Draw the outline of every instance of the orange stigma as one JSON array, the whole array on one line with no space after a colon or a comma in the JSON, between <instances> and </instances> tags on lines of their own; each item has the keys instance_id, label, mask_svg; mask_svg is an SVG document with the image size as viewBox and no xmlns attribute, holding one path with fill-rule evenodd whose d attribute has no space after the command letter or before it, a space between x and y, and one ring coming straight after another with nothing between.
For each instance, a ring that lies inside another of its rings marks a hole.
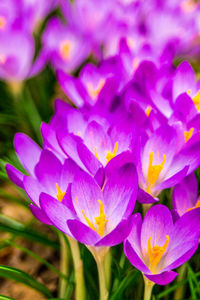
<instances>
[{"instance_id":1,"label":"orange stigma","mask_svg":"<svg viewBox=\"0 0 200 300\"><path fill-rule=\"evenodd\" d=\"M99 81L99 82L96 88L94 88L93 84L90 82L87 83L87 89L90 96L93 100L96 100L102 89L105 83L105 79L101 78Z\"/></svg>"}]
</instances>

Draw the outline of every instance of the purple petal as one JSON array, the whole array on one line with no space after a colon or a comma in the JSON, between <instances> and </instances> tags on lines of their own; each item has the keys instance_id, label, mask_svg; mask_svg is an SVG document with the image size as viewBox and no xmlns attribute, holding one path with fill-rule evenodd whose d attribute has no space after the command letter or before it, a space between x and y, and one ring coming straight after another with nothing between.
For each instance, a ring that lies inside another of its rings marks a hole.
<instances>
[{"instance_id":1,"label":"purple petal","mask_svg":"<svg viewBox=\"0 0 200 300\"><path fill-rule=\"evenodd\" d=\"M44 188L41 185L36 179L29 176L24 176L23 185L24 183L24 188L27 194L34 204L35 203L39 208L40 206L39 201L39 197L42 191L43 192L44 192Z\"/></svg>"},{"instance_id":2,"label":"purple petal","mask_svg":"<svg viewBox=\"0 0 200 300\"><path fill-rule=\"evenodd\" d=\"M56 183L60 184L60 178L62 169L62 165L58 158L51 152L47 150L43 150L41 154L40 159L37 165L36 164L35 172L39 182L45 187L46 191L47 192L53 195L56 195L57 193L56 187Z\"/></svg>"},{"instance_id":3,"label":"purple petal","mask_svg":"<svg viewBox=\"0 0 200 300\"><path fill-rule=\"evenodd\" d=\"M105 207L104 205L106 216L110 221L107 227L110 225L109 231L113 229L122 219L128 217L133 211L135 204L137 195L138 187L138 181L136 169L133 164L127 164L122 167L116 171L112 173L112 176L108 180L103 190L104 201Z\"/></svg>"},{"instance_id":4,"label":"purple petal","mask_svg":"<svg viewBox=\"0 0 200 300\"><path fill-rule=\"evenodd\" d=\"M87 170L93 175L94 175L97 173L98 169L102 167L102 165L101 163L89 149L81 142L77 144L77 152L81 161Z\"/></svg>"},{"instance_id":5,"label":"purple petal","mask_svg":"<svg viewBox=\"0 0 200 300\"><path fill-rule=\"evenodd\" d=\"M142 272L148 274L150 273L150 271L141 259L135 250L131 245L127 239L124 244L124 250L125 254L130 262L134 267L138 269Z\"/></svg>"},{"instance_id":6,"label":"purple petal","mask_svg":"<svg viewBox=\"0 0 200 300\"><path fill-rule=\"evenodd\" d=\"M25 168L28 172L30 174L34 176L35 172L34 172L36 164L38 163L40 157L41 151L40 147L34 142L26 135L21 133L17 133L15 136L14 140L14 144L16 152L21 162Z\"/></svg>"},{"instance_id":7,"label":"purple petal","mask_svg":"<svg viewBox=\"0 0 200 300\"><path fill-rule=\"evenodd\" d=\"M177 273L173 271L168 271L170 272L164 272L160 274L152 275L144 274L150 281L154 282L159 285L166 285L168 284L175 279L178 274L179 273Z\"/></svg>"},{"instance_id":8,"label":"purple petal","mask_svg":"<svg viewBox=\"0 0 200 300\"><path fill-rule=\"evenodd\" d=\"M173 194L173 204L174 210L175 208L180 216L181 216L191 208L195 206L198 197L197 182L195 175L193 173L188 176L182 181L174 187Z\"/></svg>"},{"instance_id":9,"label":"purple petal","mask_svg":"<svg viewBox=\"0 0 200 300\"><path fill-rule=\"evenodd\" d=\"M197 249L199 244L198 240L194 240L194 241L183 243L177 247L172 250L170 249L169 253L166 255L164 263L164 266L167 266L162 270L164 271L168 271L176 268L183 264L191 258Z\"/></svg>"},{"instance_id":10,"label":"purple petal","mask_svg":"<svg viewBox=\"0 0 200 300\"><path fill-rule=\"evenodd\" d=\"M17 170L16 168L9 164L6 164L6 171L8 176L10 180L18 186L23 189L24 188L23 181L24 174Z\"/></svg>"},{"instance_id":11,"label":"purple petal","mask_svg":"<svg viewBox=\"0 0 200 300\"><path fill-rule=\"evenodd\" d=\"M69 209L63 204L56 199L48 195L49 194L42 193L40 196L40 205L42 209L47 216L50 220L54 226L63 232L71 236L69 229L67 225L67 220L72 219L76 218L75 217Z\"/></svg>"},{"instance_id":12,"label":"purple petal","mask_svg":"<svg viewBox=\"0 0 200 300\"><path fill-rule=\"evenodd\" d=\"M71 233L73 237L81 243L82 243L86 245L95 245L95 243L99 240L100 236L93 230L92 229L81 222L77 220L71 220L67 221L67 224Z\"/></svg>"},{"instance_id":13,"label":"purple petal","mask_svg":"<svg viewBox=\"0 0 200 300\"><path fill-rule=\"evenodd\" d=\"M108 234L95 244L95 246L110 246L108 247L114 246L121 243L126 239L130 232L132 225L133 221L131 217L128 218L130 219L122 220L115 228L115 229Z\"/></svg>"},{"instance_id":14,"label":"purple petal","mask_svg":"<svg viewBox=\"0 0 200 300\"><path fill-rule=\"evenodd\" d=\"M36 218L41 222L48 225L53 225L49 218L47 216L41 209L36 206L32 204L29 205L31 206L29 206L32 213L35 217Z\"/></svg>"},{"instance_id":15,"label":"purple petal","mask_svg":"<svg viewBox=\"0 0 200 300\"><path fill-rule=\"evenodd\" d=\"M142 204L148 204L155 203L159 201L159 199L157 198L152 197L149 193L146 193L143 189L139 188L138 190L137 201L141 203Z\"/></svg>"},{"instance_id":16,"label":"purple petal","mask_svg":"<svg viewBox=\"0 0 200 300\"><path fill-rule=\"evenodd\" d=\"M159 204L150 208L146 215L145 216L142 226L141 233L141 243L142 251L145 252L147 248L149 238L151 237L151 243L152 247L156 245L161 246L166 242L166 235L171 236L173 228L173 223L172 216L170 211L166 206Z\"/></svg>"},{"instance_id":17,"label":"purple petal","mask_svg":"<svg viewBox=\"0 0 200 300\"><path fill-rule=\"evenodd\" d=\"M104 202L101 190L94 179L88 173L81 171L75 178L73 183L72 184L72 189L71 189L73 205L76 212L80 220L87 225L86 218L85 220L84 214L93 224L94 222L94 218L98 216L99 214L100 205L98 201L99 200L103 201Z\"/></svg>"},{"instance_id":18,"label":"purple petal","mask_svg":"<svg viewBox=\"0 0 200 300\"><path fill-rule=\"evenodd\" d=\"M169 178L165 180L156 186L153 190L154 191L160 191L162 190L173 186L180 182L186 175L188 171L189 167L187 166L186 166L181 170L179 171L175 174Z\"/></svg>"}]
</instances>

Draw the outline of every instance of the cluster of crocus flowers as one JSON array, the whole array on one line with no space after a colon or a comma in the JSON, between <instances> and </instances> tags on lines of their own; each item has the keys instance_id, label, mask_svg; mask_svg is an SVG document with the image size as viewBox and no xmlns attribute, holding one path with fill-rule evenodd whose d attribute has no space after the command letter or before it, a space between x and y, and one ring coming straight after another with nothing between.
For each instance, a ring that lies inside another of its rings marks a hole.
<instances>
[{"instance_id":1,"label":"cluster of crocus flowers","mask_svg":"<svg viewBox=\"0 0 200 300\"><path fill-rule=\"evenodd\" d=\"M82 1L35 1L35 6L24 0L20 1L23 5L16 12L16 1L12 0L14 14L9 14L9 7L0 5L0 77L10 83L15 89L28 78L38 73L48 61L55 70L58 81L70 103L59 99L55 100L55 112L49 123L41 123L43 143L41 148L24 133L17 133L14 140L16 153L26 172L21 172L10 164L6 165L7 174L14 183L25 191L31 201L30 208L34 216L43 223L54 227L67 236L72 246L77 241L86 245L96 260L99 273L100 295L101 300L107 300L108 294L104 276L104 257L111 247L123 243L125 255L135 267L143 273L146 284L152 287L154 283L162 285L170 283L177 275L173 270L188 260L196 251L200 234L200 203L194 171L200 166L200 135L199 131L200 87L190 63L184 61L177 67L173 66L172 60L179 54L189 54L199 31L199 25L194 17L199 14L199 6L195 3L191 6L185 1L165 2L152 0L148 3L133 1ZM50 17L42 35L42 43L40 52L33 63L34 49L33 31L37 31L39 24L59 3L66 23L58 17ZM173 210L162 204L157 204L162 190L173 188ZM70 74L81 66L92 53L93 59L79 70L76 77ZM147 212L143 219L136 209L142 205L143 212ZM76 300L83 300L78 292ZM94 65L94 58L100 62ZM170 22L171 26L165 26Z\"/></svg>"}]
</instances>

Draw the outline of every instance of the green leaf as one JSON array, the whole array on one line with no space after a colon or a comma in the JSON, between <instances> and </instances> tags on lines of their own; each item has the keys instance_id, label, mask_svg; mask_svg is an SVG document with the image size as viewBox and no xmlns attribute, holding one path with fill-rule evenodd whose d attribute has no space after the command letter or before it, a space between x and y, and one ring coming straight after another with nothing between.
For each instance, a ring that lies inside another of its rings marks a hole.
<instances>
[{"instance_id":1,"label":"green leaf","mask_svg":"<svg viewBox=\"0 0 200 300\"><path fill-rule=\"evenodd\" d=\"M46 287L42 284L37 281L31 276L23 271L20 270L12 267L0 265L0 275L1 277L17 281L18 282L22 283L40 292L46 296L47 298L52 297L52 295L48 288Z\"/></svg>"},{"instance_id":2,"label":"green leaf","mask_svg":"<svg viewBox=\"0 0 200 300\"><path fill-rule=\"evenodd\" d=\"M120 283L117 289L111 296L109 299L110 300L112 300L123 299L123 295L124 291L130 287L132 290L133 286L137 283L138 276L139 278L140 272L138 270L134 269L127 274L127 275Z\"/></svg>"},{"instance_id":3,"label":"green leaf","mask_svg":"<svg viewBox=\"0 0 200 300\"><path fill-rule=\"evenodd\" d=\"M59 249L59 244L51 240L44 235L43 235L35 230L31 229L29 226L25 226L25 225L17 221L2 214L0 214L0 231L13 233L15 235L22 236L31 240L51 247L55 249Z\"/></svg>"},{"instance_id":4,"label":"green leaf","mask_svg":"<svg viewBox=\"0 0 200 300\"><path fill-rule=\"evenodd\" d=\"M14 298L12 298L2 295L0 295L0 300L14 300Z\"/></svg>"}]
</instances>

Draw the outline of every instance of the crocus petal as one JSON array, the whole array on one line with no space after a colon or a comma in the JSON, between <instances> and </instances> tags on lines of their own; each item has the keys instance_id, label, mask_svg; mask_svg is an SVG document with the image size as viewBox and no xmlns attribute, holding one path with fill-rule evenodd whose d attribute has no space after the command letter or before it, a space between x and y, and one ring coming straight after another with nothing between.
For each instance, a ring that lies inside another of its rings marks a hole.
<instances>
[{"instance_id":1,"label":"crocus petal","mask_svg":"<svg viewBox=\"0 0 200 300\"><path fill-rule=\"evenodd\" d=\"M58 158L51 152L47 150L43 150L41 154L40 159L37 165L36 164L35 172L39 182L46 188L46 192L48 192L56 196L57 191L56 188L56 183L60 184L60 176L62 169L62 165Z\"/></svg>"},{"instance_id":2,"label":"crocus petal","mask_svg":"<svg viewBox=\"0 0 200 300\"><path fill-rule=\"evenodd\" d=\"M128 219L124 220L121 221L115 228L115 229L108 234L95 244L95 246L114 246L118 244L119 244L125 240L129 234L132 226L133 220L130 216Z\"/></svg>"},{"instance_id":3,"label":"crocus petal","mask_svg":"<svg viewBox=\"0 0 200 300\"><path fill-rule=\"evenodd\" d=\"M43 193L44 189L42 186L36 179L29 176L24 176L23 182L24 188L27 194L34 204L35 203L39 208L40 206L39 201L39 197L42 191Z\"/></svg>"},{"instance_id":4,"label":"crocus petal","mask_svg":"<svg viewBox=\"0 0 200 300\"><path fill-rule=\"evenodd\" d=\"M190 166L185 166L184 168L179 171L169 178L165 180L156 186L153 190L154 191L160 191L162 190L173 186L180 182L187 174L189 167Z\"/></svg>"},{"instance_id":5,"label":"crocus petal","mask_svg":"<svg viewBox=\"0 0 200 300\"><path fill-rule=\"evenodd\" d=\"M197 199L198 195L197 186L197 181L195 176L193 173L188 176L182 181L174 187L173 192L173 204L174 210L175 208L180 216L181 216L189 209L195 206Z\"/></svg>"},{"instance_id":6,"label":"crocus petal","mask_svg":"<svg viewBox=\"0 0 200 300\"><path fill-rule=\"evenodd\" d=\"M75 217L69 209L64 205L56 199L52 197L47 194L43 193L41 193L40 198L40 205L42 209L50 220L54 226L63 232L71 236L71 234L67 225L67 220L72 219L76 218Z\"/></svg>"},{"instance_id":7,"label":"crocus petal","mask_svg":"<svg viewBox=\"0 0 200 300\"><path fill-rule=\"evenodd\" d=\"M36 218L41 222L48 225L53 225L49 218L47 216L41 209L36 206L32 204L29 205L31 206L29 206L32 213L35 217Z\"/></svg>"},{"instance_id":8,"label":"crocus petal","mask_svg":"<svg viewBox=\"0 0 200 300\"><path fill-rule=\"evenodd\" d=\"M149 193L146 193L143 189L139 188L138 190L137 201L141 203L142 204L146 204L155 203L159 201L159 199L157 198L152 197Z\"/></svg>"},{"instance_id":9,"label":"crocus petal","mask_svg":"<svg viewBox=\"0 0 200 300\"><path fill-rule=\"evenodd\" d=\"M14 167L12 165L8 164L6 164L6 171L8 176L10 180L18 186L23 189L24 188L23 184L23 180L24 174L22 173Z\"/></svg>"},{"instance_id":10,"label":"crocus petal","mask_svg":"<svg viewBox=\"0 0 200 300\"><path fill-rule=\"evenodd\" d=\"M137 253L131 245L129 241L127 239L124 244L124 250L125 254L133 266L138 269L142 272L148 274L152 273L150 271L138 255Z\"/></svg>"},{"instance_id":11,"label":"crocus petal","mask_svg":"<svg viewBox=\"0 0 200 300\"><path fill-rule=\"evenodd\" d=\"M173 81L173 97L175 100L177 96L189 90L193 90L195 85L196 80L195 79L195 75L194 71L191 66L188 62L184 61L179 65L177 69L176 74Z\"/></svg>"},{"instance_id":12,"label":"crocus petal","mask_svg":"<svg viewBox=\"0 0 200 300\"><path fill-rule=\"evenodd\" d=\"M67 224L71 233L73 237L81 243L85 244L86 245L93 245L99 240L100 236L93 230L92 229L81 222L77 220L70 220L66 222L68 223Z\"/></svg>"},{"instance_id":13,"label":"crocus petal","mask_svg":"<svg viewBox=\"0 0 200 300\"><path fill-rule=\"evenodd\" d=\"M102 165L101 163L89 149L81 142L79 143L77 143L77 152L79 156L81 161L88 171L93 175L95 175L100 167L102 167Z\"/></svg>"},{"instance_id":14,"label":"crocus petal","mask_svg":"<svg viewBox=\"0 0 200 300\"><path fill-rule=\"evenodd\" d=\"M162 270L164 271L168 271L172 269L174 269L183 264L191 258L197 249L199 244L198 240L193 240L195 241L190 241L190 243L187 242L182 244L175 248L171 251L171 249L169 252L166 256L164 263L164 266L167 266ZM170 265L170 261L172 262ZM183 250L184 248L184 252ZM175 258L176 256L176 260Z\"/></svg>"},{"instance_id":15,"label":"crocus petal","mask_svg":"<svg viewBox=\"0 0 200 300\"><path fill-rule=\"evenodd\" d=\"M171 265L171 264L177 260L182 256L186 254L186 258L190 253L190 248L195 248L196 244L194 244L199 237L200 235L200 208L197 208L197 209L190 211L186 213L181 217L177 220L174 226L173 233L169 250L165 258L165 266ZM188 254L185 253L188 252Z\"/></svg>"},{"instance_id":16,"label":"crocus petal","mask_svg":"<svg viewBox=\"0 0 200 300\"><path fill-rule=\"evenodd\" d=\"M166 206L158 204L154 206L150 209L149 210L145 216L142 226L141 233L141 241L142 251L145 252L147 248L149 238L151 237L151 243L152 247L156 245L161 246L165 243L166 239L166 235L171 236L173 228L173 223L172 216L170 211Z\"/></svg>"},{"instance_id":17,"label":"crocus petal","mask_svg":"<svg viewBox=\"0 0 200 300\"><path fill-rule=\"evenodd\" d=\"M166 285L168 284L175 279L178 274L179 273L177 273L173 271L168 271L170 272L162 272L164 273L154 275L144 274L150 281L154 282L159 285Z\"/></svg>"},{"instance_id":18,"label":"crocus petal","mask_svg":"<svg viewBox=\"0 0 200 300\"><path fill-rule=\"evenodd\" d=\"M84 214L93 224L94 222L94 218L98 216L99 214L100 205L98 201L100 199L103 203L103 199L100 187L99 187L94 179L88 173L81 171L75 178L72 184L71 192L72 194L72 199L75 210L80 220L87 225L86 218L85 220Z\"/></svg>"},{"instance_id":19,"label":"crocus petal","mask_svg":"<svg viewBox=\"0 0 200 300\"><path fill-rule=\"evenodd\" d=\"M34 176L35 172L34 172L36 164L38 163L40 157L41 151L40 147L34 142L26 135L21 133L17 133L15 136L14 140L14 144L16 152L21 162L25 168L28 172L30 174Z\"/></svg>"},{"instance_id":20,"label":"crocus petal","mask_svg":"<svg viewBox=\"0 0 200 300\"><path fill-rule=\"evenodd\" d=\"M133 220L133 223L131 231L127 239L131 245L132 249L133 248L135 252L136 250L137 255L141 256L142 255L141 246L141 242L140 238L141 232L142 222L142 218L140 214L141 213L136 213L132 216Z\"/></svg>"},{"instance_id":21,"label":"crocus petal","mask_svg":"<svg viewBox=\"0 0 200 300\"><path fill-rule=\"evenodd\" d=\"M107 224L109 227L109 231L113 229L120 220L129 216L133 211L135 204L137 195L138 185L138 181L136 169L133 164L127 164L122 167L113 173L106 183L106 184L103 190L104 200L105 205L104 207L106 215L110 222Z\"/></svg>"}]
</instances>

